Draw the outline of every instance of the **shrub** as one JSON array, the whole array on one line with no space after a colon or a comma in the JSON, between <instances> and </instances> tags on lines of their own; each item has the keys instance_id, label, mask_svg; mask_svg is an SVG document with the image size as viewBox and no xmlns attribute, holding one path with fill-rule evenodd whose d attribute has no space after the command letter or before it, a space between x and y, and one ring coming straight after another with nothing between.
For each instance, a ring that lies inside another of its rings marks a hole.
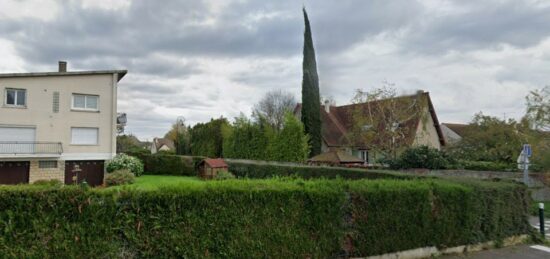
<instances>
[{"instance_id":1,"label":"shrub","mask_svg":"<svg viewBox=\"0 0 550 259\"><path fill-rule=\"evenodd\" d=\"M136 176L140 176L143 172L144 168L143 163L138 159L134 157L126 155L127 154L118 154L111 160L107 163L106 169L109 173L113 172L117 170L121 170L125 169L131 172Z\"/></svg>"},{"instance_id":2,"label":"shrub","mask_svg":"<svg viewBox=\"0 0 550 259\"><path fill-rule=\"evenodd\" d=\"M528 196L524 185L506 182L493 182L430 180L320 180L310 181L285 179L283 180L209 181L153 190L125 189L84 190L71 186L56 188L29 186L0 186L0 233L0 257L25 258L49 257L53 255L64 258L83 257L104 258L119 257L123 254L136 258L166 257L177 258L221 257L226 258L314 258L361 257L427 246L448 247L494 240L531 231L527 220Z\"/></svg>"},{"instance_id":3,"label":"shrub","mask_svg":"<svg viewBox=\"0 0 550 259\"><path fill-rule=\"evenodd\" d=\"M456 165L457 169L475 170L480 171L516 171L517 169L516 165L511 165L499 162L479 161L473 161L461 160Z\"/></svg>"},{"instance_id":4,"label":"shrub","mask_svg":"<svg viewBox=\"0 0 550 259\"><path fill-rule=\"evenodd\" d=\"M399 155L398 159L392 160L383 161L387 164L393 169L407 169L414 168L437 169L445 169L449 167L453 162L442 152L436 149L425 146L418 147L414 147L407 149Z\"/></svg>"},{"instance_id":5,"label":"shrub","mask_svg":"<svg viewBox=\"0 0 550 259\"><path fill-rule=\"evenodd\" d=\"M223 170L220 171L219 170L214 178L216 180L224 180L233 179L236 177L233 174L227 171Z\"/></svg>"},{"instance_id":6,"label":"shrub","mask_svg":"<svg viewBox=\"0 0 550 259\"><path fill-rule=\"evenodd\" d=\"M135 175L131 172L128 170L122 169L124 170L119 170L109 173L105 176L105 184L108 186L114 186L119 185L130 184L135 182Z\"/></svg>"},{"instance_id":7,"label":"shrub","mask_svg":"<svg viewBox=\"0 0 550 259\"><path fill-rule=\"evenodd\" d=\"M195 170L195 166L193 158L188 156L168 155L156 154L145 157L145 168L146 174L159 175L173 175L192 176L196 176Z\"/></svg>"},{"instance_id":8,"label":"shrub","mask_svg":"<svg viewBox=\"0 0 550 259\"><path fill-rule=\"evenodd\" d=\"M53 180L38 180L34 182L33 181L33 185L51 186L62 186L63 184L64 183L59 180L55 179L51 179Z\"/></svg>"},{"instance_id":9,"label":"shrub","mask_svg":"<svg viewBox=\"0 0 550 259\"><path fill-rule=\"evenodd\" d=\"M396 179L413 178L415 176L394 173L386 170L372 170L351 168L333 167L317 166L295 165L283 164L272 162L265 162L259 161L255 162L234 160L225 159L225 160L229 167L229 171L239 178L260 178L283 177L297 177L306 179L317 178L334 178L357 179L368 178L372 179L383 178L392 178Z\"/></svg>"}]
</instances>

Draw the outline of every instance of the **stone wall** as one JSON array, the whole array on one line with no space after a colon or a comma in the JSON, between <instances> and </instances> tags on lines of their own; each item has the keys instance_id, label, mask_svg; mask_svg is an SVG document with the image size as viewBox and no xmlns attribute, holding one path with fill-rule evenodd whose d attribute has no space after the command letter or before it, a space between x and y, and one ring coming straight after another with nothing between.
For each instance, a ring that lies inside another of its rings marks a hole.
<instances>
[{"instance_id":1,"label":"stone wall","mask_svg":"<svg viewBox=\"0 0 550 259\"><path fill-rule=\"evenodd\" d=\"M56 160L57 164L57 168L39 168L39 160L30 160L29 179L29 184L39 180L58 180L64 183L65 167L65 160Z\"/></svg>"}]
</instances>

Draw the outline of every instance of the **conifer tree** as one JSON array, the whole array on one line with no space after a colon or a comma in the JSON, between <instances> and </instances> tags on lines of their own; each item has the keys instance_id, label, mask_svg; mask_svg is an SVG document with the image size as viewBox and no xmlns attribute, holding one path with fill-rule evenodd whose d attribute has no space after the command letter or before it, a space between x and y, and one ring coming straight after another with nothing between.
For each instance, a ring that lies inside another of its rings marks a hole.
<instances>
[{"instance_id":1,"label":"conifer tree","mask_svg":"<svg viewBox=\"0 0 550 259\"><path fill-rule=\"evenodd\" d=\"M309 135L311 148L309 156L314 156L321 153L321 134L320 101L319 84L317 71L315 54L309 20L305 8L303 8L303 12L305 25L303 55L303 69L302 92L302 101L301 120L304 125L305 133Z\"/></svg>"}]
</instances>

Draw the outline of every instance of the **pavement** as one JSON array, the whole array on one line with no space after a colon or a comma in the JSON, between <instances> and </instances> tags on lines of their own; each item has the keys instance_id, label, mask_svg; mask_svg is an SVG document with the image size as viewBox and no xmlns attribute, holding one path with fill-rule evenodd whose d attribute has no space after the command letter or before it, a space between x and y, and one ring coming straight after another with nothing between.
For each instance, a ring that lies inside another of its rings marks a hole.
<instances>
[{"instance_id":1,"label":"pavement","mask_svg":"<svg viewBox=\"0 0 550 259\"><path fill-rule=\"evenodd\" d=\"M519 245L498 249L494 249L457 255L444 256L441 258L450 259L461 259L465 258L470 259L550 259L550 247L539 245Z\"/></svg>"},{"instance_id":2,"label":"pavement","mask_svg":"<svg viewBox=\"0 0 550 259\"><path fill-rule=\"evenodd\" d=\"M475 252L464 254L444 256L441 258L450 259L457 259L461 258L476 259L491 259L495 258L502 259L550 259L550 247L541 245L519 245L498 249L494 249ZM539 217L531 217L529 220L530 225L535 228L539 231ZM550 219L545 219L545 235L547 240L550 240Z\"/></svg>"}]
</instances>

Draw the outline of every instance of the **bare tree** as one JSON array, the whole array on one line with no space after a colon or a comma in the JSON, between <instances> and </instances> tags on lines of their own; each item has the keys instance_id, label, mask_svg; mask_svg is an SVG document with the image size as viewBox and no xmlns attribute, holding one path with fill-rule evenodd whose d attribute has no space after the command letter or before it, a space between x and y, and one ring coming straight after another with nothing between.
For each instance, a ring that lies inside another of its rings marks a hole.
<instances>
[{"instance_id":1,"label":"bare tree","mask_svg":"<svg viewBox=\"0 0 550 259\"><path fill-rule=\"evenodd\" d=\"M546 86L539 90L531 91L529 95L526 97L527 105L527 117L530 122L535 129L546 131L550 131L550 86Z\"/></svg>"},{"instance_id":2,"label":"bare tree","mask_svg":"<svg viewBox=\"0 0 550 259\"><path fill-rule=\"evenodd\" d=\"M405 147L408 141L407 136L410 136L409 132L416 129L417 124L413 123L420 118L424 121L426 120L427 99L423 97L424 92L420 91L417 94L408 96L398 96L395 89L392 84L384 82L384 85L380 88L367 92L358 89L355 96L352 101L355 105L351 112L350 117L352 121L352 130L348 132L348 136L353 146L367 148L381 154L386 157L395 157L399 149Z\"/></svg>"},{"instance_id":3,"label":"bare tree","mask_svg":"<svg viewBox=\"0 0 550 259\"><path fill-rule=\"evenodd\" d=\"M296 101L295 97L291 93L280 90L273 90L266 93L259 103L255 105L252 116L259 122L262 118L266 120L268 124L276 130L280 130L284 123L284 117L286 112L292 112L296 105Z\"/></svg>"}]
</instances>

